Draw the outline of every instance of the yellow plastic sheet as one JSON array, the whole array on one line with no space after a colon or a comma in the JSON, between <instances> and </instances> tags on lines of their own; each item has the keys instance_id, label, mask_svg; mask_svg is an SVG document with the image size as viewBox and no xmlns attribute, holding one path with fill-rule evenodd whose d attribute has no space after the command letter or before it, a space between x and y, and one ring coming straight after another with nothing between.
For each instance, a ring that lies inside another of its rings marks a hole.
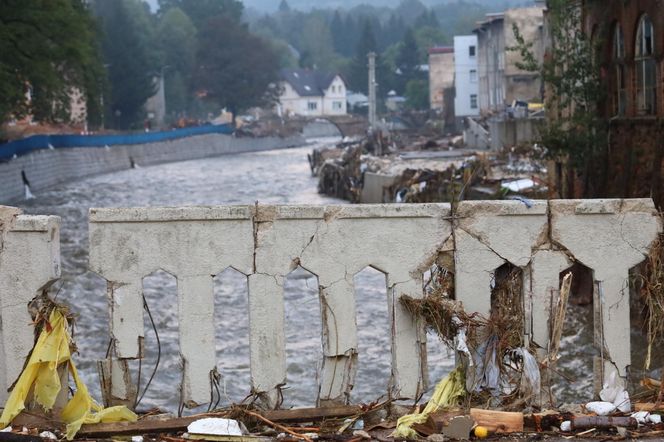
<instances>
[{"instance_id":1,"label":"yellow plastic sheet","mask_svg":"<svg viewBox=\"0 0 664 442\"><path fill-rule=\"evenodd\" d=\"M8 426L12 421L25 407L25 402L30 390L34 385L34 399L47 411L52 409L62 387L58 370L59 365L66 364L75 382L76 390L74 395L61 412L61 418L67 424L66 431L67 440L72 440L82 425L102 422L137 421L137 416L124 406L109 407L105 409L96 403L90 396L86 386L81 380L71 358L70 345L71 339L66 318L58 308L54 308L50 315L48 326L43 329L33 350L28 363L18 380L5 405L0 421L0 429Z\"/></svg>"},{"instance_id":2,"label":"yellow plastic sheet","mask_svg":"<svg viewBox=\"0 0 664 442\"><path fill-rule=\"evenodd\" d=\"M398 419L396 428L392 435L395 438L417 439L419 436L416 431L412 429L412 425L425 423L429 415L445 408L458 405L459 401L465 394L465 377L462 367L458 367L439 382L432 397L423 411L420 413L405 415Z\"/></svg>"}]
</instances>

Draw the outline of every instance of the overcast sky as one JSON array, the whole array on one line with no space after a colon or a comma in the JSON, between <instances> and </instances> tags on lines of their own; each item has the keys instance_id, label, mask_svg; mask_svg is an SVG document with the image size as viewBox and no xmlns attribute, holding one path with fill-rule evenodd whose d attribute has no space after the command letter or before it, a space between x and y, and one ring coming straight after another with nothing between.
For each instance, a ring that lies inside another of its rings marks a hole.
<instances>
[{"instance_id":1,"label":"overcast sky","mask_svg":"<svg viewBox=\"0 0 664 442\"><path fill-rule=\"evenodd\" d=\"M158 7L158 0L143 0L145 1L149 4L150 4L152 11L155 11Z\"/></svg>"}]
</instances>

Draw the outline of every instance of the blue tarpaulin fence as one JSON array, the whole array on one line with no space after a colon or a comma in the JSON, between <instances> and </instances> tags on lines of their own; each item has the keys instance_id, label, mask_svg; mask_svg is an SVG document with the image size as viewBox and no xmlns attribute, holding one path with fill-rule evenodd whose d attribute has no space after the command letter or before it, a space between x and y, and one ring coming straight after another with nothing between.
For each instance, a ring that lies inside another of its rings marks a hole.
<instances>
[{"instance_id":1,"label":"blue tarpaulin fence","mask_svg":"<svg viewBox=\"0 0 664 442\"><path fill-rule=\"evenodd\" d=\"M24 155L36 150L54 148L95 147L152 143L188 137L198 135L218 133L219 134L233 134L233 125L226 124L224 125L210 125L193 127L160 132L151 132L128 134L104 135L38 135L6 143L0 145L0 160L8 160L15 156Z\"/></svg>"}]
</instances>

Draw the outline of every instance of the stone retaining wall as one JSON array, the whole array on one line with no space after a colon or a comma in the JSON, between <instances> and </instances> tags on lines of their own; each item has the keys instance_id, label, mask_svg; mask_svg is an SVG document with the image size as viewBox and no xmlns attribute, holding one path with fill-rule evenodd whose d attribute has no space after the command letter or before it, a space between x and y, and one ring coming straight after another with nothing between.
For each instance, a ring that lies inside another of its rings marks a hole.
<instances>
[{"instance_id":1,"label":"stone retaining wall","mask_svg":"<svg viewBox=\"0 0 664 442\"><path fill-rule=\"evenodd\" d=\"M0 163L0 203L14 201L23 197L25 192L21 172L24 171L33 192L37 192L55 185L80 179L88 176L132 168L132 162L142 166L196 159L227 154L259 151L292 147L305 144L305 140L300 136L285 138L270 137L260 138L238 138L228 135L210 134L164 142L121 146L90 148L68 148L36 151L30 154L16 158L6 163Z\"/></svg>"}]
</instances>

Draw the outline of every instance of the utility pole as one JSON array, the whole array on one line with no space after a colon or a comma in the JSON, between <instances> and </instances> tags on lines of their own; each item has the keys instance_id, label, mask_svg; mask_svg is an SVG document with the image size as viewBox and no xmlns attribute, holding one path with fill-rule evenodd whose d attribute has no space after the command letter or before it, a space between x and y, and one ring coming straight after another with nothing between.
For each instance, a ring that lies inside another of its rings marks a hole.
<instances>
[{"instance_id":1,"label":"utility pole","mask_svg":"<svg viewBox=\"0 0 664 442\"><path fill-rule=\"evenodd\" d=\"M369 52L368 57L369 68L368 79L369 106L368 113L370 131L374 131L376 127L376 85L375 66L376 54L373 52Z\"/></svg>"},{"instance_id":2,"label":"utility pole","mask_svg":"<svg viewBox=\"0 0 664 442\"><path fill-rule=\"evenodd\" d=\"M368 82L369 104L368 112L369 126L369 131L371 136L375 136L376 132L376 86L375 65L376 55L373 51L368 54L368 63L369 71L368 76L369 84ZM375 142L375 154L378 156L382 155L382 147L379 142Z\"/></svg>"}]
</instances>

